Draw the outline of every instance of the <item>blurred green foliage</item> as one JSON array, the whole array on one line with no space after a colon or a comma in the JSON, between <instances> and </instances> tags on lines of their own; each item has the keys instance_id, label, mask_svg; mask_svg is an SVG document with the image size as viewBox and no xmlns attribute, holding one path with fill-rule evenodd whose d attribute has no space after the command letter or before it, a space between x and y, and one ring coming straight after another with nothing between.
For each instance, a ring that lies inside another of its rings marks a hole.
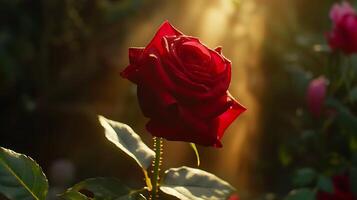
<instances>
[{"instance_id":1,"label":"blurred green foliage","mask_svg":"<svg viewBox=\"0 0 357 200\"><path fill-rule=\"evenodd\" d=\"M269 73L269 90L264 97L265 113L264 118L264 145L262 154L270 160L261 160L262 173L277 172L264 179L273 181L273 177L278 177L271 186L270 190L280 194L281 199L290 190L303 187L303 189L294 191L286 199L310 199L310 190L332 191L331 177L339 174L348 173L354 165L350 162L356 153L355 140L357 132L357 106L354 100L357 79L355 75L357 71L357 55L348 56L335 52L330 52L325 36L332 26L329 17L329 11L333 4L340 1L276 1L268 6L269 27L265 42L264 62L267 63L266 73ZM312 79L322 75L326 76L329 81L327 99L323 108L329 113L319 118L313 117L306 107L306 91L309 83ZM279 113L272 117L271 113ZM275 103L279 98L279 104Z\"/></svg>"},{"instance_id":2,"label":"blurred green foliage","mask_svg":"<svg viewBox=\"0 0 357 200\"><path fill-rule=\"evenodd\" d=\"M140 9L148 10L154 1L134 0L55 0L51 1L1 0L0 5L0 85L1 95L6 96L16 88L16 93L33 98L44 96L57 95L69 90L75 85L86 80L98 70L98 66L103 65L103 59L100 47L107 38L114 36L120 38L125 32L125 25L130 22L130 18ZM108 30L114 26L120 28L114 33Z\"/></svg>"},{"instance_id":3,"label":"blurred green foliage","mask_svg":"<svg viewBox=\"0 0 357 200\"><path fill-rule=\"evenodd\" d=\"M109 96L118 88L118 83L113 84L112 76L117 77L117 68L108 59L113 57L112 52L113 46L120 46L135 18L141 15L147 15L153 12L153 8L159 0L4 0L0 0L0 133L0 145L30 155L42 165L45 171L50 168L52 161L63 157L75 162L78 169L77 179L97 174L108 175L123 173L125 178L126 172L121 172L115 169L107 170L109 165L114 166L128 158L114 160L115 152L102 138L101 130L94 113L98 112L105 113L108 109L103 104L109 102L97 92L101 92ZM95 157L103 164L95 169L86 165ZM129 162L123 162L123 168L132 168ZM133 178L129 182L135 185L137 181ZM106 84L112 86L108 90Z\"/></svg>"}]
</instances>

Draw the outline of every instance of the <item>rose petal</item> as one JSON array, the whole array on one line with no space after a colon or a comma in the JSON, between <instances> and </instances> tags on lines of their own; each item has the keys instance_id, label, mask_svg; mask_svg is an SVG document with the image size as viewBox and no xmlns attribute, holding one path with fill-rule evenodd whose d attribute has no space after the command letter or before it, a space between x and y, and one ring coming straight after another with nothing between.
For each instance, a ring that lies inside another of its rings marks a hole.
<instances>
[{"instance_id":1,"label":"rose petal","mask_svg":"<svg viewBox=\"0 0 357 200\"><path fill-rule=\"evenodd\" d=\"M180 68L178 68L177 64L172 63L170 60L166 59L163 61L165 62L166 70L167 74L171 77L171 80L175 82L174 93L180 94L178 95L181 96L190 96L194 98L198 98L198 95L204 94L208 96L207 91L211 90L210 89L210 88L200 82L191 80L188 76L189 75L184 73L185 70L180 70Z\"/></svg>"},{"instance_id":2,"label":"rose petal","mask_svg":"<svg viewBox=\"0 0 357 200\"><path fill-rule=\"evenodd\" d=\"M194 41L188 41L183 43L182 44L180 50L179 48L180 57L185 63L201 65L202 66L203 65L211 59L210 52L207 50L208 49L199 43Z\"/></svg>"},{"instance_id":3,"label":"rose petal","mask_svg":"<svg viewBox=\"0 0 357 200\"><path fill-rule=\"evenodd\" d=\"M231 62L215 51L212 51L211 49L211 54L212 62L211 62L213 66L212 67L213 73L218 74L219 74L225 71L228 66L229 68L228 64L229 66Z\"/></svg>"},{"instance_id":4,"label":"rose petal","mask_svg":"<svg viewBox=\"0 0 357 200\"><path fill-rule=\"evenodd\" d=\"M222 54L222 47L218 46L220 47L216 47L215 50L217 53Z\"/></svg>"},{"instance_id":5,"label":"rose petal","mask_svg":"<svg viewBox=\"0 0 357 200\"><path fill-rule=\"evenodd\" d=\"M139 63L139 61L141 58L145 48L129 48L129 60L130 64L134 64L134 65Z\"/></svg>"},{"instance_id":6,"label":"rose petal","mask_svg":"<svg viewBox=\"0 0 357 200\"><path fill-rule=\"evenodd\" d=\"M222 114L217 118L218 122L218 130L217 128L218 136L218 140L221 140L225 131L228 127L239 115L245 111L246 111L246 108L245 108L240 104L231 96L229 96L231 101L232 101L232 105L227 111Z\"/></svg>"},{"instance_id":7,"label":"rose petal","mask_svg":"<svg viewBox=\"0 0 357 200\"><path fill-rule=\"evenodd\" d=\"M169 140L176 141L181 141L194 142L194 143L206 146L223 147L220 141L223 136L225 130L240 114L246 110L245 108L238 103L230 96L228 96L230 103L231 101L232 106L216 118L211 118L203 119L195 116L195 112L193 112L189 109L175 103L175 108L170 111L163 114L161 118L155 118L151 119L147 125L147 130L155 136L163 137ZM155 116L158 116L157 112Z\"/></svg>"},{"instance_id":8,"label":"rose petal","mask_svg":"<svg viewBox=\"0 0 357 200\"><path fill-rule=\"evenodd\" d=\"M148 88L138 87L138 95L140 106L145 116L151 118L146 127L149 132L154 136L163 137L168 140L194 142L194 143L206 146L214 146L219 147L222 145L216 145L218 144L215 133L216 126L214 122L201 120L184 108L179 106L175 100L169 94L162 92L164 93L153 92L153 90Z\"/></svg>"},{"instance_id":9,"label":"rose petal","mask_svg":"<svg viewBox=\"0 0 357 200\"><path fill-rule=\"evenodd\" d=\"M177 101L173 96L166 92L166 91L143 86L144 85L139 85L137 88L137 94L139 102L139 104L144 115L144 116L149 118L155 116L159 117L163 117L165 114L165 110L169 107L177 103Z\"/></svg>"},{"instance_id":10,"label":"rose petal","mask_svg":"<svg viewBox=\"0 0 357 200\"><path fill-rule=\"evenodd\" d=\"M155 48L160 52L158 53L162 53L163 49L163 46L161 45L161 41L163 37L168 36L178 36L183 34L176 29L167 21L165 21L159 28L154 37L147 46L145 50L150 51L150 49Z\"/></svg>"},{"instance_id":11,"label":"rose petal","mask_svg":"<svg viewBox=\"0 0 357 200\"><path fill-rule=\"evenodd\" d=\"M163 120L154 119L150 119L146 126L147 130L154 136L158 137L162 137L168 140L173 141L183 141L190 142L201 145L206 146L214 146L215 143L216 145L216 139L215 139L211 137L207 137L207 133L199 132L197 132L193 130L188 126L175 119L162 121Z\"/></svg>"},{"instance_id":12,"label":"rose petal","mask_svg":"<svg viewBox=\"0 0 357 200\"><path fill-rule=\"evenodd\" d=\"M129 48L129 59L130 65L125 68L120 74L123 78L126 78L135 83L138 83L139 77L139 67L140 69L139 61L141 60L144 49L145 48Z\"/></svg>"},{"instance_id":13,"label":"rose petal","mask_svg":"<svg viewBox=\"0 0 357 200\"><path fill-rule=\"evenodd\" d=\"M188 106L191 111L191 112L196 113L197 117L201 118L202 119L210 119L218 117L220 115L229 109L233 104L234 103L230 97L228 93L218 98L206 101L201 101L201 102L197 104L189 105Z\"/></svg>"},{"instance_id":14,"label":"rose petal","mask_svg":"<svg viewBox=\"0 0 357 200\"><path fill-rule=\"evenodd\" d=\"M139 67L136 65L130 65L132 64L128 65L121 73L120 71L120 76L129 80L133 82L134 83L138 84L139 79L139 75L138 71Z\"/></svg>"}]
</instances>

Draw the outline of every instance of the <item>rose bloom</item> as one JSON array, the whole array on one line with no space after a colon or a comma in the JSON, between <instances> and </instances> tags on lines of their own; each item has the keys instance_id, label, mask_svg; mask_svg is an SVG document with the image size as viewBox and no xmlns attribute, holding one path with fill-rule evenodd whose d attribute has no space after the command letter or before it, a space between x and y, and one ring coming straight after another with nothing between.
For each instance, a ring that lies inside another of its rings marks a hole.
<instances>
[{"instance_id":1,"label":"rose bloom","mask_svg":"<svg viewBox=\"0 0 357 200\"><path fill-rule=\"evenodd\" d=\"M168 140L192 142L201 145L218 147L222 146L220 141L226 128L245 110L227 91L231 80L231 62L221 54L221 48L210 49L204 45L196 38L184 35L169 24L169 22L164 22L159 29L150 43L144 48L129 48L129 58L130 64L121 74L121 76L128 79L137 85L137 94L140 106L144 115L150 119L145 128L154 136L162 137Z\"/></svg>"},{"instance_id":2,"label":"rose bloom","mask_svg":"<svg viewBox=\"0 0 357 200\"><path fill-rule=\"evenodd\" d=\"M335 4L332 8L330 12L330 17L333 23L333 27L331 32L327 34L327 37L329 45L333 50L341 50L347 54L357 53L357 17L356 12L348 2L344 2L340 4Z\"/></svg>"},{"instance_id":3,"label":"rose bloom","mask_svg":"<svg viewBox=\"0 0 357 200\"><path fill-rule=\"evenodd\" d=\"M351 190L350 181L350 179L348 175L341 175L339 176L335 176L332 178L334 191L331 193L320 191L318 191L317 196L317 200L357 200L357 197L354 196Z\"/></svg>"},{"instance_id":4,"label":"rose bloom","mask_svg":"<svg viewBox=\"0 0 357 200\"><path fill-rule=\"evenodd\" d=\"M309 84L307 91L306 98L309 111L316 117L320 117L325 100L326 96L327 88L327 83L328 83L325 77L322 76L320 77L312 80Z\"/></svg>"}]
</instances>

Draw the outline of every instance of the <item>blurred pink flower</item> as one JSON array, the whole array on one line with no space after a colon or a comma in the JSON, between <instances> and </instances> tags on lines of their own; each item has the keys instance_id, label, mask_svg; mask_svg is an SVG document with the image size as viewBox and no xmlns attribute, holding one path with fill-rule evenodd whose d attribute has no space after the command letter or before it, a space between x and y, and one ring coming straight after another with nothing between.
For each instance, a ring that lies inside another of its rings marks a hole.
<instances>
[{"instance_id":1,"label":"blurred pink flower","mask_svg":"<svg viewBox=\"0 0 357 200\"><path fill-rule=\"evenodd\" d=\"M342 2L341 4L335 3L337 4L334 4L330 12L330 17L333 22L337 22L341 20L344 16L345 15L355 15L356 13L356 12L352 6L347 2Z\"/></svg>"},{"instance_id":2,"label":"blurred pink flower","mask_svg":"<svg viewBox=\"0 0 357 200\"><path fill-rule=\"evenodd\" d=\"M238 195L234 194L232 195L227 199L230 200L240 200Z\"/></svg>"},{"instance_id":3,"label":"blurred pink flower","mask_svg":"<svg viewBox=\"0 0 357 200\"><path fill-rule=\"evenodd\" d=\"M347 175L338 175L340 176L335 176L332 178L334 191L332 192L334 193L330 193L322 191L318 191L316 200L356 200L357 198L354 196L352 191L351 190L350 181L350 177Z\"/></svg>"},{"instance_id":4,"label":"blurred pink flower","mask_svg":"<svg viewBox=\"0 0 357 200\"><path fill-rule=\"evenodd\" d=\"M309 111L316 117L319 117L321 114L326 95L327 88L327 84L328 82L325 77L321 76L317 78L312 80L309 84L307 91L306 97Z\"/></svg>"},{"instance_id":5,"label":"blurred pink flower","mask_svg":"<svg viewBox=\"0 0 357 200\"><path fill-rule=\"evenodd\" d=\"M333 27L331 31L327 35L329 45L332 50L342 50L345 54L357 53L357 16L356 12L352 6L348 2L344 2L340 4L334 4L330 12L330 17L333 23Z\"/></svg>"}]
</instances>

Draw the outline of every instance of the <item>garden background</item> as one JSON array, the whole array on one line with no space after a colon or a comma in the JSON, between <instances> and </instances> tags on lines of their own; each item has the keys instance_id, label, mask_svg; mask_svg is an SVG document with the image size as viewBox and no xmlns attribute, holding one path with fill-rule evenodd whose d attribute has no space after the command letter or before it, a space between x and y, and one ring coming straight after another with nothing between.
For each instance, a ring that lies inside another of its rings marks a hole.
<instances>
[{"instance_id":1,"label":"garden background","mask_svg":"<svg viewBox=\"0 0 357 200\"><path fill-rule=\"evenodd\" d=\"M0 0L0 145L31 156L40 164L49 176L50 183L58 181L58 171L68 172L70 176L66 179L68 186L85 178L97 176L115 176L134 186L142 181L139 167L123 153L119 153L103 136L103 131L97 121L96 113L130 125L149 145L151 137L145 130L145 122L137 103L135 87L119 76L119 72L128 64L127 49L132 46L145 46L161 23L167 20L186 34L197 37L211 48L222 45L224 55L232 61L232 80L230 91L248 110L234 122L223 139L223 148L219 149L198 146L201 157L201 168L222 177L236 187L242 199L256 199L267 193L286 194L292 189L292 175L297 169L308 166L314 166L324 153L316 142L314 125L320 122L308 114L306 102L306 89L309 81L321 73L326 62L326 34L331 28L329 10L335 1L329 0L310 1L306 0L176 0L172 1L156 0L58 0L49 1ZM188 143L166 142L163 168L185 165L196 166L196 158ZM342 154L357 148L357 140L355 136L342 141L336 140L336 145L349 143L347 150L342 147ZM352 118L356 112L356 103L349 107ZM335 134L342 134L342 129Z\"/></svg>"}]
</instances>

